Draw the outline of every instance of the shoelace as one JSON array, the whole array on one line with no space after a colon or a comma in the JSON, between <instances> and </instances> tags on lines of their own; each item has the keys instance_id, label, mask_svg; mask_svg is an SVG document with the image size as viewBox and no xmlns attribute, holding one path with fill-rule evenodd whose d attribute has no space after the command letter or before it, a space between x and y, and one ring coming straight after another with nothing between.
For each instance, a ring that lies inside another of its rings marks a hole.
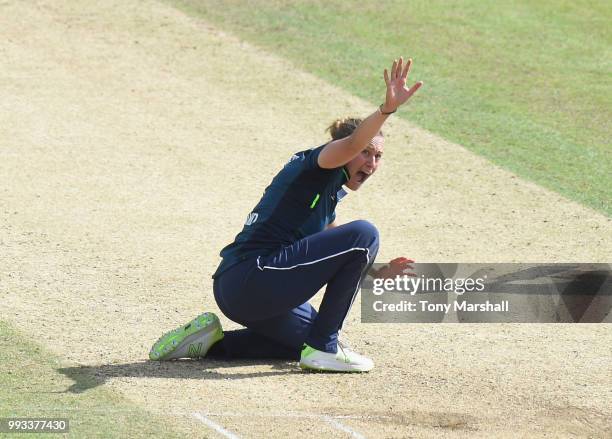
<instances>
[{"instance_id":1,"label":"shoelace","mask_svg":"<svg viewBox=\"0 0 612 439\"><path fill-rule=\"evenodd\" d=\"M338 348L341 350L344 357L344 361L347 363L349 363L350 362L349 357L345 351L345 349L349 351L351 351L351 349L348 344L342 341L338 340Z\"/></svg>"},{"instance_id":2,"label":"shoelace","mask_svg":"<svg viewBox=\"0 0 612 439\"><path fill-rule=\"evenodd\" d=\"M338 340L338 346L341 348L345 348L349 350L352 350L350 346L347 342L340 340Z\"/></svg>"}]
</instances>

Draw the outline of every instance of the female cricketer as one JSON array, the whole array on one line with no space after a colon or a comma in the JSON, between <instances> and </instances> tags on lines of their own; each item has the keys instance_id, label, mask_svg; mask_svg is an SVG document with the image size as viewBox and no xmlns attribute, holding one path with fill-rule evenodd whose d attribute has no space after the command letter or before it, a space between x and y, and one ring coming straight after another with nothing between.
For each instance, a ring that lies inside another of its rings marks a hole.
<instances>
[{"instance_id":1,"label":"female cricketer","mask_svg":"<svg viewBox=\"0 0 612 439\"><path fill-rule=\"evenodd\" d=\"M335 121L329 128L332 138L326 145L296 153L274 178L253 210L248 214L246 223L233 242L221 251L222 260L213 277L214 297L223 315L247 328L223 333L218 317L210 312L200 315L189 323L162 336L153 346L149 355L151 360L210 357L221 358L268 358L299 359L300 368L320 371L365 372L373 368L373 361L353 351L338 340L338 335L359 289L361 281L373 263L379 247L379 233L372 223L360 220L341 225L336 224L335 209L338 202L346 193L343 186L355 192L378 170L385 142L381 128L385 121L421 87L421 81L408 88L406 83L412 60L405 62L401 57L393 62L390 72L385 69L386 101L364 120L350 118ZM318 312L307 302L325 285L326 289ZM401 272L412 261L399 257L392 265Z\"/></svg>"}]
</instances>

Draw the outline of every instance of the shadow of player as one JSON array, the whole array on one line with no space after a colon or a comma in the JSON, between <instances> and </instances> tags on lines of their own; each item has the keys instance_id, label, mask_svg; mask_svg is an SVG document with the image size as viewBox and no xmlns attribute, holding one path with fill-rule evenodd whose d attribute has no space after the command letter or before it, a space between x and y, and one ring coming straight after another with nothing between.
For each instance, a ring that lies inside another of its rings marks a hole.
<instances>
[{"instance_id":1,"label":"shadow of player","mask_svg":"<svg viewBox=\"0 0 612 439\"><path fill-rule=\"evenodd\" d=\"M294 362L274 360L240 360L224 361L204 359L200 360L187 360L161 361L140 361L128 363L93 365L95 366L78 366L61 368L57 371L75 382L63 393L81 393L104 384L108 379L131 377L190 379L210 379L214 380L223 379L235 380L266 377L301 373ZM267 370L254 372L244 371L232 373L225 372L226 369L252 366L263 365L270 366L272 370Z\"/></svg>"}]
</instances>

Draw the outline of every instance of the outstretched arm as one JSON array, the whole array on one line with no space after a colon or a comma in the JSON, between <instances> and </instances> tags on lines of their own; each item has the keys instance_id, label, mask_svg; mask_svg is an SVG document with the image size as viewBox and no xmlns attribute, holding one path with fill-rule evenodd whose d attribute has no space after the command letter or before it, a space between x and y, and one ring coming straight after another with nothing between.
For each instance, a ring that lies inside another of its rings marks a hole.
<instances>
[{"instance_id":1,"label":"outstretched arm","mask_svg":"<svg viewBox=\"0 0 612 439\"><path fill-rule=\"evenodd\" d=\"M413 61L409 59L404 65L402 57L398 60L394 60L390 75L385 68L384 77L386 85L386 98L384 103L361 123L350 136L330 142L323 149L318 157L318 163L320 167L328 169L336 168L346 164L359 154L378 133L388 116L407 101L422 85L421 81L417 82L409 88L406 87L407 77Z\"/></svg>"}]
</instances>

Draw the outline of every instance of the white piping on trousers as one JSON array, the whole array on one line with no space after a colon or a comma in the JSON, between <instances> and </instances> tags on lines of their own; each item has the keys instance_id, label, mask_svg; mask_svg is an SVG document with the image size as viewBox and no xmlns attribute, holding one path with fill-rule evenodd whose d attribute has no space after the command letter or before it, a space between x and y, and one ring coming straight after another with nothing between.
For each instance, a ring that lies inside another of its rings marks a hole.
<instances>
[{"instance_id":1,"label":"white piping on trousers","mask_svg":"<svg viewBox=\"0 0 612 439\"><path fill-rule=\"evenodd\" d=\"M262 271L267 268L277 270L289 270L300 266L311 265L318 262L329 259L333 257L341 255L354 250L360 250L366 252L366 266L370 265L369 264L369 248L353 248L313 261L299 264L289 267L275 267L267 266L261 267L259 261L260 263L260 255L257 259L257 267ZM344 322L349 313L351 309L359 289L361 277L361 275L358 281L350 303L346 313L340 325L341 328L344 324Z\"/></svg>"},{"instance_id":2,"label":"white piping on trousers","mask_svg":"<svg viewBox=\"0 0 612 439\"><path fill-rule=\"evenodd\" d=\"M352 248L326 257L314 261L297 264L293 266L289 267L276 267L268 266L260 267L260 256L258 256L257 261L257 267L262 271L267 268L267 269L282 270L289 270L301 266L309 265L329 259L333 257L341 255L354 250L360 250L366 252L366 265L369 264L369 248Z\"/></svg>"},{"instance_id":3,"label":"white piping on trousers","mask_svg":"<svg viewBox=\"0 0 612 439\"><path fill-rule=\"evenodd\" d=\"M352 306L359 290L360 282L358 281L356 288L353 294L353 296L348 309L343 320L342 321L340 327L342 328L344 324L344 322L349 313L352 308ZM370 266L369 265L369 250L366 255L367 259L367 262L366 267ZM363 277L363 272L359 279L360 281Z\"/></svg>"}]
</instances>

